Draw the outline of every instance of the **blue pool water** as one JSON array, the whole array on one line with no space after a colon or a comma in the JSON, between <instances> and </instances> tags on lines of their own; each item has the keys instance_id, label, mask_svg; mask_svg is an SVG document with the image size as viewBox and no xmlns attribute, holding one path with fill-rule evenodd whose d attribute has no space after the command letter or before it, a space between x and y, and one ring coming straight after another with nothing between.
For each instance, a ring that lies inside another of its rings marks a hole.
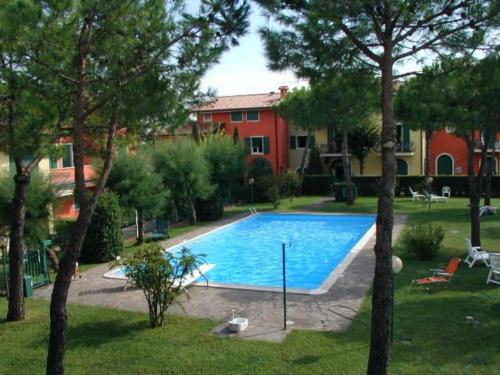
<instances>
[{"instance_id":1,"label":"blue pool water","mask_svg":"<svg viewBox=\"0 0 500 375\"><path fill-rule=\"evenodd\" d=\"M374 223L375 218L371 216L351 215L270 214L259 214L175 247L174 251L185 245L196 254L205 254L205 262L217 265L205 275L211 282L272 287L280 287L282 283L282 242L292 245L286 248L287 278L287 286L292 288L317 289Z\"/></svg>"},{"instance_id":2,"label":"blue pool water","mask_svg":"<svg viewBox=\"0 0 500 375\"><path fill-rule=\"evenodd\" d=\"M175 252L185 245L195 254L205 254L204 263L210 263L216 266L205 275L210 282L230 284L241 284L253 286L282 287L282 242L286 243L287 286L291 288L316 289L323 283L374 223L376 217L364 215L321 215L299 214L259 214L169 249ZM124 272L121 268L112 272L116 276L123 276Z\"/></svg>"}]
</instances>

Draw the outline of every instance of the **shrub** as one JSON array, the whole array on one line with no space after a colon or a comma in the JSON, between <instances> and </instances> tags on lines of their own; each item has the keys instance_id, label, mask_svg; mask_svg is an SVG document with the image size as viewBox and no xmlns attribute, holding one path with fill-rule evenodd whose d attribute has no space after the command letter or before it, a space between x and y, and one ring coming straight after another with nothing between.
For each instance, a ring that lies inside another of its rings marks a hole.
<instances>
[{"instance_id":1,"label":"shrub","mask_svg":"<svg viewBox=\"0 0 500 375\"><path fill-rule=\"evenodd\" d=\"M178 255L168 252L164 252L162 248L156 243L151 243L142 246L131 255L122 260L118 260L119 264L123 267L128 277L143 291L148 303L150 324L152 328L161 327L165 321L165 315L167 310L181 292L184 287L180 282L186 275L190 274L200 266L200 257L191 253L190 250L184 247Z\"/></svg>"},{"instance_id":2,"label":"shrub","mask_svg":"<svg viewBox=\"0 0 500 375\"><path fill-rule=\"evenodd\" d=\"M110 192L106 192L101 195L99 200L91 223L89 227L82 247L81 260L85 262L106 262L114 259L123 251L123 237L121 229L121 211L116 194Z\"/></svg>"},{"instance_id":3,"label":"shrub","mask_svg":"<svg viewBox=\"0 0 500 375\"><path fill-rule=\"evenodd\" d=\"M295 173L291 171L288 171L281 175L280 176L280 181L281 191L282 195L289 197L290 201L292 201L293 196L297 194L300 185L299 180L299 176Z\"/></svg>"},{"instance_id":4,"label":"shrub","mask_svg":"<svg viewBox=\"0 0 500 375\"><path fill-rule=\"evenodd\" d=\"M269 187L267 187L266 196L267 198L272 205L274 209L278 208L281 202L280 186L278 178L275 176L267 176L269 177L264 177L265 184Z\"/></svg>"},{"instance_id":5,"label":"shrub","mask_svg":"<svg viewBox=\"0 0 500 375\"><path fill-rule=\"evenodd\" d=\"M307 167L307 174L319 174L323 173L323 165L322 161L318 147L315 147L311 150Z\"/></svg>"},{"instance_id":6,"label":"shrub","mask_svg":"<svg viewBox=\"0 0 500 375\"><path fill-rule=\"evenodd\" d=\"M402 244L406 252L411 256L423 261L426 261L435 259L442 246L442 242L444 238L444 232L441 226L437 226L435 227L430 224L419 224L405 229L402 236Z\"/></svg>"},{"instance_id":7,"label":"shrub","mask_svg":"<svg viewBox=\"0 0 500 375\"><path fill-rule=\"evenodd\" d=\"M254 178L253 190L254 188L254 202L268 202L269 198L267 193L272 184L271 182L274 174L272 166L270 162L266 159L262 157L257 157L259 158L254 159L249 166L248 178Z\"/></svg>"}]
</instances>

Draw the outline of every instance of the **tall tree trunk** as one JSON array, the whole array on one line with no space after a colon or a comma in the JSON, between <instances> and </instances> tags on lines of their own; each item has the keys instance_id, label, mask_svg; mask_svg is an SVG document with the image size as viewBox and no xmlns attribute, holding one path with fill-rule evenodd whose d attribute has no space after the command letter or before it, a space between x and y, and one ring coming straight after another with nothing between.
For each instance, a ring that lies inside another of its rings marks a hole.
<instances>
[{"instance_id":1,"label":"tall tree trunk","mask_svg":"<svg viewBox=\"0 0 500 375\"><path fill-rule=\"evenodd\" d=\"M90 46L93 17L89 14L83 23L79 40L79 55L76 61L77 77L75 97L73 132L73 148L75 171L75 177L76 197L80 207L78 218L72 228L71 237L64 249L64 256L60 263L53 289L50 307L50 333L46 369L46 373L52 375L64 374L64 362L67 322L66 301L73 273L89 224L90 225L96 202L88 199L85 190L84 163L84 138L86 90L86 64Z\"/></svg>"},{"instance_id":2,"label":"tall tree trunk","mask_svg":"<svg viewBox=\"0 0 500 375\"><path fill-rule=\"evenodd\" d=\"M424 167L424 174L426 178L428 178L430 174L431 151L432 143L432 135L433 135L432 131L427 131L427 129L425 134L426 144L425 156Z\"/></svg>"},{"instance_id":3,"label":"tall tree trunk","mask_svg":"<svg viewBox=\"0 0 500 375\"><path fill-rule=\"evenodd\" d=\"M494 153L490 152L488 152L488 164L486 172L484 178L484 205L487 206L491 206L491 189L493 170L494 165L493 162L494 156L495 158Z\"/></svg>"},{"instance_id":4,"label":"tall tree trunk","mask_svg":"<svg viewBox=\"0 0 500 375\"><path fill-rule=\"evenodd\" d=\"M386 43L383 59L381 63L382 77L382 115L383 119L381 139L382 155L382 173L378 204L378 210L376 226L375 263L375 272L372 301L372 317L370 351L367 374L372 375L387 374L389 361L390 331L392 308L392 287L393 283L392 260L393 205L396 170L395 145L396 141L396 129L394 118L392 97L393 93L393 73L392 46Z\"/></svg>"},{"instance_id":5,"label":"tall tree trunk","mask_svg":"<svg viewBox=\"0 0 500 375\"><path fill-rule=\"evenodd\" d=\"M364 173L364 167L365 159L366 158L362 157L360 159L359 157L360 172L361 177Z\"/></svg>"},{"instance_id":6,"label":"tall tree trunk","mask_svg":"<svg viewBox=\"0 0 500 375\"><path fill-rule=\"evenodd\" d=\"M311 131L309 129L307 132L306 144L304 150L302 154L300 166L300 173L301 177L303 177L305 173L306 164L307 160L307 156L309 151L309 147L311 135Z\"/></svg>"},{"instance_id":7,"label":"tall tree trunk","mask_svg":"<svg viewBox=\"0 0 500 375\"><path fill-rule=\"evenodd\" d=\"M352 187L351 171L349 158L348 153L348 132L347 128L342 128L342 143L341 147L343 167L344 171L344 175L346 186L346 201L348 205L352 205L354 202L353 185Z\"/></svg>"},{"instance_id":8,"label":"tall tree trunk","mask_svg":"<svg viewBox=\"0 0 500 375\"><path fill-rule=\"evenodd\" d=\"M487 131L485 139L485 143L487 147L486 155L487 165L485 163L484 167L486 168L484 178L484 206L491 206L491 187L492 181L493 169L495 165L494 161L495 155L495 150L496 132L492 131Z\"/></svg>"},{"instance_id":9,"label":"tall tree trunk","mask_svg":"<svg viewBox=\"0 0 500 375\"><path fill-rule=\"evenodd\" d=\"M138 220L138 236L137 240L138 244L142 244L144 241L145 223L145 219L144 210L140 209L137 210Z\"/></svg>"},{"instance_id":10,"label":"tall tree trunk","mask_svg":"<svg viewBox=\"0 0 500 375\"><path fill-rule=\"evenodd\" d=\"M194 202L191 198L190 200L191 218L191 223L192 225L196 225L197 223L197 216L195 207Z\"/></svg>"},{"instance_id":11,"label":"tall tree trunk","mask_svg":"<svg viewBox=\"0 0 500 375\"><path fill-rule=\"evenodd\" d=\"M9 266L9 293L8 304L7 321L17 321L24 320L25 316L23 273L23 260L25 251L24 242L24 234L26 210L26 203L28 187L30 182L30 173L18 168L18 170L14 178L15 184L10 231Z\"/></svg>"},{"instance_id":12,"label":"tall tree trunk","mask_svg":"<svg viewBox=\"0 0 500 375\"><path fill-rule=\"evenodd\" d=\"M307 133L306 144L302 155L299 170L299 184L298 191L302 193L303 179L304 181L305 170L308 152L309 152L309 147L311 136L311 130L309 129L308 128Z\"/></svg>"},{"instance_id":13,"label":"tall tree trunk","mask_svg":"<svg viewBox=\"0 0 500 375\"><path fill-rule=\"evenodd\" d=\"M469 187L470 220L471 226L471 242L473 246L481 246L480 233L480 223L479 212L480 196L479 192L480 188L478 182L482 178L480 173L477 179L474 172L474 151L475 147L474 132L472 131L468 139L468 147L467 164ZM481 170L483 166L479 169Z\"/></svg>"}]
</instances>

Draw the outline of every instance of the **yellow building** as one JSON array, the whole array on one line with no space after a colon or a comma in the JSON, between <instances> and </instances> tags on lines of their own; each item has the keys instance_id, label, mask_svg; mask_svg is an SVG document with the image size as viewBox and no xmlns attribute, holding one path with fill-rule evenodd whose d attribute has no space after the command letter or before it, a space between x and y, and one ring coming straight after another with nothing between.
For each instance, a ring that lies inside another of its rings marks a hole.
<instances>
[{"instance_id":1,"label":"yellow building","mask_svg":"<svg viewBox=\"0 0 500 375\"><path fill-rule=\"evenodd\" d=\"M397 125L398 137L398 150L396 154L397 159L398 175L423 175L424 171L425 146L425 132L418 130L415 131L403 126ZM339 142L335 142L333 130L322 127L314 132L314 144L319 151L323 167L323 173L327 174L331 173L338 177L343 177L342 155L341 155ZM361 171L359 159L350 154L351 170L353 176L381 176L381 155L380 150L372 150L365 159L363 171ZM306 143L307 136L307 132L301 129L290 126L290 169L295 170L299 167Z\"/></svg>"}]
</instances>

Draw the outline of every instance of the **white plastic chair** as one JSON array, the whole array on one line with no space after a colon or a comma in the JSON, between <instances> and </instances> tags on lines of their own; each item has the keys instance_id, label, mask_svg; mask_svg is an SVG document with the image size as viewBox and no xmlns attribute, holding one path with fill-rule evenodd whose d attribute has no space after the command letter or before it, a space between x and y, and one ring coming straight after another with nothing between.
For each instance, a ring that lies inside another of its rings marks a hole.
<instances>
[{"instance_id":1,"label":"white plastic chair","mask_svg":"<svg viewBox=\"0 0 500 375\"><path fill-rule=\"evenodd\" d=\"M490 253L489 256L490 262L490 266L491 268L486 282L487 284L492 283L494 283L500 285L500 253Z\"/></svg>"},{"instance_id":2,"label":"white plastic chair","mask_svg":"<svg viewBox=\"0 0 500 375\"><path fill-rule=\"evenodd\" d=\"M412 196L412 201L418 201L425 200L426 196L415 191L414 192L410 186L409 189L409 190Z\"/></svg>"},{"instance_id":3,"label":"white plastic chair","mask_svg":"<svg viewBox=\"0 0 500 375\"><path fill-rule=\"evenodd\" d=\"M481 250L481 247L477 246L472 246L470 239L466 238L465 237L465 241L468 252L468 254L464 261L466 263L469 265L469 268L472 268L476 261L481 261L487 266L489 266L489 256L488 252L484 251Z\"/></svg>"},{"instance_id":4,"label":"white plastic chair","mask_svg":"<svg viewBox=\"0 0 500 375\"><path fill-rule=\"evenodd\" d=\"M451 196L451 188L447 186L443 186L442 189L442 196L447 196L449 199Z\"/></svg>"}]
</instances>

